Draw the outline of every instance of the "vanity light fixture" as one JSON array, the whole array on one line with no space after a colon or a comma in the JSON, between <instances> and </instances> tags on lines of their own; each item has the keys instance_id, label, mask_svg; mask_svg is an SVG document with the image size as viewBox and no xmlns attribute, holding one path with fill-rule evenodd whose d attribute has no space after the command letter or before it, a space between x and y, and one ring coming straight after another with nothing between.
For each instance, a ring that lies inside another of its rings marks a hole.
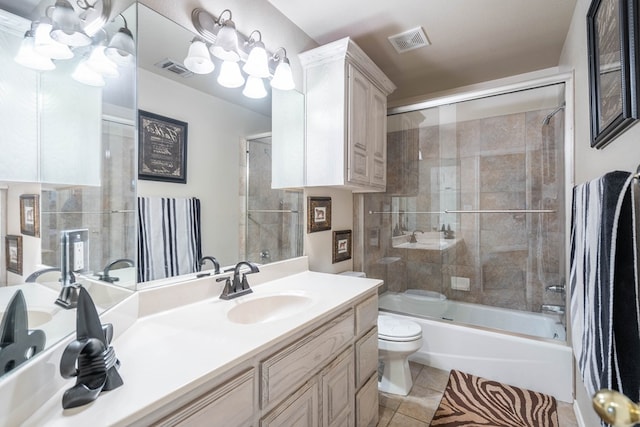
<instances>
[{"instance_id":1,"label":"vanity light fixture","mask_svg":"<svg viewBox=\"0 0 640 427\"><path fill-rule=\"evenodd\" d=\"M35 22L31 26L36 25L35 34L34 47L35 51L42 55L49 57L51 59L68 59L73 58L74 54L69 47L65 44L53 39L50 34L52 30L52 24L50 19L46 16Z\"/></svg>"},{"instance_id":2,"label":"vanity light fixture","mask_svg":"<svg viewBox=\"0 0 640 427\"><path fill-rule=\"evenodd\" d=\"M255 30L249 35L249 39L246 44L251 48L248 58L242 69L246 73L250 76L261 78L266 78L270 76L268 64L268 56L262 38L260 31ZM257 35L257 39L253 38L256 33Z\"/></svg>"},{"instance_id":3,"label":"vanity light fixture","mask_svg":"<svg viewBox=\"0 0 640 427\"><path fill-rule=\"evenodd\" d=\"M238 62L240 59L238 43L238 33L237 35L235 24L232 20L232 12L228 9L225 8L216 22L216 26L220 27L216 36L215 42L210 49L212 54L216 57L224 61L229 61ZM224 19L225 12L228 12L228 18Z\"/></svg>"},{"instance_id":4,"label":"vanity light fixture","mask_svg":"<svg viewBox=\"0 0 640 427\"><path fill-rule=\"evenodd\" d=\"M223 62L220 68L220 72L217 81L221 86L229 88L236 88L242 86L245 82L245 80L241 73L240 68L238 62L232 61L223 61Z\"/></svg>"},{"instance_id":5,"label":"vanity light fixture","mask_svg":"<svg viewBox=\"0 0 640 427\"><path fill-rule=\"evenodd\" d=\"M135 45L132 34L128 27L126 19L121 13L120 16L124 22L124 27L121 27L117 33L113 35L105 51L106 56L115 63L120 66L124 66L133 65L135 56Z\"/></svg>"},{"instance_id":6,"label":"vanity light fixture","mask_svg":"<svg viewBox=\"0 0 640 427\"><path fill-rule=\"evenodd\" d=\"M278 63L273 77L270 83L273 88L281 90L291 90L295 88L295 86L289 60L286 55L286 51L284 47L280 47L273 56L272 59ZM277 54L282 50L282 56Z\"/></svg>"},{"instance_id":7,"label":"vanity light fixture","mask_svg":"<svg viewBox=\"0 0 640 427\"><path fill-rule=\"evenodd\" d=\"M100 73L102 76L110 78L117 78L119 75L118 66L105 55L105 51L106 47L101 44L97 44L92 50L86 62L87 66L96 72Z\"/></svg>"},{"instance_id":8,"label":"vanity light fixture","mask_svg":"<svg viewBox=\"0 0 640 427\"><path fill-rule=\"evenodd\" d=\"M185 67L190 71L197 74L210 74L215 68L215 66L211 59L208 47L204 41L198 37L194 37L189 48L188 54L184 61Z\"/></svg>"},{"instance_id":9,"label":"vanity light fixture","mask_svg":"<svg viewBox=\"0 0 640 427\"><path fill-rule=\"evenodd\" d=\"M57 41L73 47L86 46L91 44L91 39L84 31L81 20L71 5L67 0L56 0L51 16L52 24L51 38Z\"/></svg>"},{"instance_id":10,"label":"vanity light fixture","mask_svg":"<svg viewBox=\"0 0 640 427\"><path fill-rule=\"evenodd\" d=\"M46 71L55 69L55 65L49 57L39 54L35 49L35 42L34 25L33 22L31 28L26 32L21 44L18 52L14 60L19 64L28 68L40 71Z\"/></svg>"}]
</instances>

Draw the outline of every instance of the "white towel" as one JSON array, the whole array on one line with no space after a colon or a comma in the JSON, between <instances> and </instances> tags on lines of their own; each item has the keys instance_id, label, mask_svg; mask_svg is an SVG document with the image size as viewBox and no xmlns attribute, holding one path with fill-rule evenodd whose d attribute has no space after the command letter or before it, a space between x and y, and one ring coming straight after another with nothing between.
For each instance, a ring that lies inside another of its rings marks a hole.
<instances>
[{"instance_id":1,"label":"white towel","mask_svg":"<svg viewBox=\"0 0 640 427\"><path fill-rule=\"evenodd\" d=\"M176 198L138 197L139 228L138 249L138 281L143 282L195 272L201 256L200 200L196 198Z\"/></svg>"}]
</instances>

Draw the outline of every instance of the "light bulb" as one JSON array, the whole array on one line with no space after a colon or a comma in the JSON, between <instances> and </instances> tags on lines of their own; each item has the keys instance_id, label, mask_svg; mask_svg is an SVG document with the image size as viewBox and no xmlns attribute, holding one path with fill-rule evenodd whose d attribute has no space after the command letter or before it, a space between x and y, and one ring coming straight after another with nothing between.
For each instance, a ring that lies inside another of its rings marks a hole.
<instances>
[{"instance_id":1,"label":"light bulb","mask_svg":"<svg viewBox=\"0 0 640 427\"><path fill-rule=\"evenodd\" d=\"M105 85L105 82L101 74L97 72L87 65L87 60L82 60L78 65L72 74L71 77L75 80L83 84L91 86L101 87Z\"/></svg>"},{"instance_id":2,"label":"light bulb","mask_svg":"<svg viewBox=\"0 0 640 427\"><path fill-rule=\"evenodd\" d=\"M35 33L35 38L34 47L35 51L42 55L46 56L52 59L60 59L60 60L72 58L74 55L70 48L66 45L51 38L50 33L52 29L51 23L42 21L38 23Z\"/></svg>"},{"instance_id":3,"label":"light bulb","mask_svg":"<svg viewBox=\"0 0 640 427\"><path fill-rule=\"evenodd\" d=\"M294 83L289 61L285 56L280 62L276 68L273 78L270 83L273 88L281 90L291 90L295 88L295 83Z\"/></svg>"},{"instance_id":4,"label":"light bulb","mask_svg":"<svg viewBox=\"0 0 640 427\"><path fill-rule=\"evenodd\" d=\"M55 65L51 60L51 59L36 52L34 46L34 37L32 31L27 31L16 56L14 59L17 63L28 68L40 71L46 71L55 69Z\"/></svg>"},{"instance_id":5,"label":"light bulb","mask_svg":"<svg viewBox=\"0 0 640 427\"><path fill-rule=\"evenodd\" d=\"M243 71L249 75L260 78L264 78L269 77L268 56L263 43L259 41L254 43L254 45L249 54L247 61L243 67Z\"/></svg>"},{"instance_id":6,"label":"light bulb","mask_svg":"<svg viewBox=\"0 0 640 427\"><path fill-rule=\"evenodd\" d=\"M204 42L196 39L194 39L189 48L188 54L184 61L184 64L187 69L197 74L210 74L215 68L215 66L211 59L208 48Z\"/></svg>"},{"instance_id":7,"label":"light bulb","mask_svg":"<svg viewBox=\"0 0 640 427\"><path fill-rule=\"evenodd\" d=\"M243 95L249 98L255 99L259 99L263 98L267 96L267 92L264 86L262 78L257 77L253 76L249 76L247 80L246 84L243 90Z\"/></svg>"},{"instance_id":8,"label":"light bulb","mask_svg":"<svg viewBox=\"0 0 640 427\"><path fill-rule=\"evenodd\" d=\"M217 81L221 86L229 88L236 88L242 86L244 83L244 78L241 73L240 68L237 62L231 61L224 61L221 66L219 75Z\"/></svg>"}]
</instances>

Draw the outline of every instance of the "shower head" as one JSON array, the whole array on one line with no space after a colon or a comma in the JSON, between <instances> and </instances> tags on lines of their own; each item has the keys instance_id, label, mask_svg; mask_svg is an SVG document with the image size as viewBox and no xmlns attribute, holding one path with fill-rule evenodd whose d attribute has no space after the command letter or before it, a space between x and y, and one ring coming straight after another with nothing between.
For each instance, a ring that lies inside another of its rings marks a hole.
<instances>
[{"instance_id":1,"label":"shower head","mask_svg":"<svg viewBox=\"0 0 640 427\"><path fill-rule=\"evenodd\" d=\"M563 102L562 104L553 111L546 116L542 123L543 126L545 126L549 124L552 117L560 111L564 109L565 107L565 103Z\"/></svg>"}]
</instances>

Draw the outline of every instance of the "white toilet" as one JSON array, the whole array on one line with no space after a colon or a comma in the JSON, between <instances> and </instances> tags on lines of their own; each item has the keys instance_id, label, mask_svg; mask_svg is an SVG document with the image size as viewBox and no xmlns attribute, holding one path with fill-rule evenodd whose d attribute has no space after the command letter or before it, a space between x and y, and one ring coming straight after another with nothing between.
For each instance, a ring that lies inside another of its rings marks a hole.
<instances>
[{"instance_id":1,"label":"white toilet","mask_svg":"<svg viewBox=\"0 0 640 427\"><path fill-rule=\"evenodd\" d=\"M421 348L422 344L422 329L420 325L412 321L383 314L378 315L378 338L379 358L382 365L382 374L378 385L379 390L388 393L403 395L409 394L412 386L412 380L408 360L409 356Z\"/></svg>"},{"instance_id":2,"label":"white toilet","mask_svg":"<svg viewBox=\"0 0 640 427\"><path fill-rule=\"evenodd\" d=\"M409 356L421 348L422 344L422 327L417 323L409 320L382 314L378 315L378 344L379 360L382 366L382 374L378 384L379 390L388 393L402 395L408 395L412 386L412 380L408 360ZM347 271L339 274L359 277L366 277L364 272Z\"/></svg>"}]
</instances>

